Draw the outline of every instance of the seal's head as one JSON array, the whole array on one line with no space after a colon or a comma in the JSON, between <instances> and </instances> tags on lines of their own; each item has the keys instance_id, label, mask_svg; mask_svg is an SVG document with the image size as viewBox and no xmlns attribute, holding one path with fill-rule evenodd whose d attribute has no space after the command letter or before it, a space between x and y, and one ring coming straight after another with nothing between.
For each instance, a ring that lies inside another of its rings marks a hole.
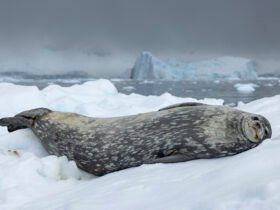
<instances>
[{"instance_id":1,"label":"seal's head","mask_svg":"<svg viewBox=\"0 0 280 210\"><path fill-rule=\"evenodd\" d=\"M265 117L258 115L250 115L248 116L244 116L241 123L241 128L244 135L250 142L257 144L261 143L264 140L268 138L271 138L272 134L272 131L271 126L269 122Z\"/></svg>"}]
</instances>

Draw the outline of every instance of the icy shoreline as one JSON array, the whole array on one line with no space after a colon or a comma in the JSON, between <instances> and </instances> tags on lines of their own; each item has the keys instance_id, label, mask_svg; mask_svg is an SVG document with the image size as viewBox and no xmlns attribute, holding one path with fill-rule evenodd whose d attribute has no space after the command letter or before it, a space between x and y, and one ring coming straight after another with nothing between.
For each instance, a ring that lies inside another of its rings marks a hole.
<instances>
[{"instance_id":1,"label":"icy shoreline","mask_svg":"<svg viewBox=\"0 0 280 210\"><path fill-rule=\"evenodd\" d=\"M29 129L22 130L9 134L4 128L0 128L0 209L6 210L15 209L21 210L54 209L65 209L69 210L88 209L187 209L202 210L206 209L217 210L225 209L229 210L244 209L248 210L277 209L280 204L280 140L280 106L280 95L268 98L264 98L247 104L240 103L238 109L264 115L271 123L273 131L272 139L266 141L261 145L254 149L236 156L218 159L189 161L185 163L145 165L121 171L97 178L78 170L75 164L63 157L48 156L37 139ZM41 90L33 86L22 86L5 83L0 83L0 117L10 116L24 110L39 107L47 107L59 111L68 111L96 117L106 117L127 115L151 111L175 103L195 101L216 105L223 105L223 99L208 99L198 100L191 98L181 98L173 96L167 93L160 96L145 96L134 94L127 95L119 93L112 83L107 80L97 80L79 85L64 87L52 85Z\"/></svg>"}]
</instances>

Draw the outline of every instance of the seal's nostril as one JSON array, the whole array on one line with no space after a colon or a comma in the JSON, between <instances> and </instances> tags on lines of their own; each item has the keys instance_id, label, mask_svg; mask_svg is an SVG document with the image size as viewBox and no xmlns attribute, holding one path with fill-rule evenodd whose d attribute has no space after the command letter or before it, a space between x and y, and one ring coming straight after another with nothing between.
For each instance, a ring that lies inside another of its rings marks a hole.
<instances>
[{"instance_id":1,"label":"seal's nostril","mask_svg":"<svg viewBox=\"0 0 280 210\"><path fill-rule=\"evenodd\" d=\"M271 137L271 132L267 129L265 129L265 136L269 138Z\"/></svg>"}]
</instances>

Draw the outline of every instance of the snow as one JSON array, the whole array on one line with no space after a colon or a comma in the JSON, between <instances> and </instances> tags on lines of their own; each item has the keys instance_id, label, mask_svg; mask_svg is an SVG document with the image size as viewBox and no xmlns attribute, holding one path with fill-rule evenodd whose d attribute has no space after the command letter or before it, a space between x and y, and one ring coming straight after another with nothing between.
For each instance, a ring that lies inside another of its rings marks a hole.
<instances>
[{"instance_id":1,"label":"snow","mask_svg":"<svg viewBox=\"0 0 280 210\"><path fill-rule=\"evenodd\" d=\"M256 148L235 156L217 159L205 160L196 160L182 163L145 165L120 171L100 177L95 177L78 169L75 164L64 157L49 156L31 131L27 129L9 133L4 128L0 129L0 210L73 210L88 209L105 210L109 209L162 210L177 209L206 210L275 210L280 208L280 119L280 95L272 97L260 99L247 104L239 103L238 109L264 115L271 123L273 131L272 139L264 142ZM125 95L118 92L112 83L107 80L98 80L70 87L63 87L52 85L40 91L39 88L0 83L0 117L10 116L24 110L41 106L47 107L55 110L76 112L90 116L105 117L126 115L156 110L162 107L176 103L196 101L216 105L223 105L223 99L210 99L198 100L190 98L179 98L166 93L160 96L144 96L135 94Z\"/></svg>"},{"instance_id":2,"label":"snow","mask_svg":"<svg viewBox=\"0 0 280 210\"><path fill-rule=\"evenodd\" d=\"M242 83L238 83L233 86L237 89L238 92L245 94L251 93L255 91L255 88L260 87L256 84L252 83L240 84Z\"/></svg>"},{"instance_id":3,"label":"snow","mask_svg":"<svg viewBox=\"0 0 280 210\"><path fill-rule=\"evenodd\" d=\"M257 74L254 67L253 61L245 58L226 56L208 60L197 62L193 62L189 63L179 62L173 59L166 62L164 62L154 56L148 52L143 52L137 59L133 68L131 72L131 78L141 80L147 79L170 80L205 80L224 79L237 80L241 79L244 80L257 79Z\"/></svg>"}]
</instances>

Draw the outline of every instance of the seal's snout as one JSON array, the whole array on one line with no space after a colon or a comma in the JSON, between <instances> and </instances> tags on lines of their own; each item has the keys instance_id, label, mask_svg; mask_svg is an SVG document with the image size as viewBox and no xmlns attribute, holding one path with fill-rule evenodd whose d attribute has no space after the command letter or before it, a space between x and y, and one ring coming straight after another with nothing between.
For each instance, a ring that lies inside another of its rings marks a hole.
<instances>
[{"instance_id":1,"label":"seal's snout","mask_svg":"<svg viewBox=\"0 0 280 210\"><path fill-rule=\"evenodd\" d=\"M262 117L263 119L262 118L264 129L265 127L264 134L265 132L264 139L262 140L269 138L273 137L272 136L272 130L271 126L269 122L266 118Z\"/></svg>"},{"instance_id":2,"label":"seal's snout","mask_svg":"<svg viewBox=\"0 0 280 210\"><path fill-rule=\"evenodd\" d=\"M242 123L242 129L244 134L248 139L249 140L254 143L259 143L268 138L271 138L272 134L272 131L271 126L268 120L262 116L258 115L255 115L251 116L247 116L243 118Z\"/></svg>"}]
</instances>

